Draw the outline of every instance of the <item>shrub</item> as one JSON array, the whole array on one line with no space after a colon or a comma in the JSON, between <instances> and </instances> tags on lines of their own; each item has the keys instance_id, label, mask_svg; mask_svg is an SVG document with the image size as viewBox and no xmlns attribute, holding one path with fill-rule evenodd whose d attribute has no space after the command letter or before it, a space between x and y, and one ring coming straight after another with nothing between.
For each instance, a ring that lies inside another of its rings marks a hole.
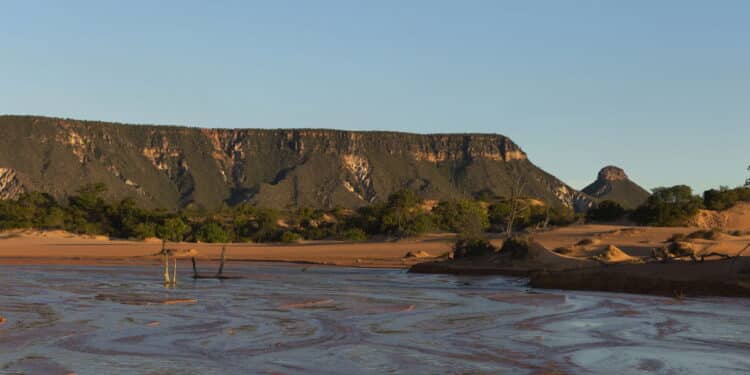
<instances>
[{"instance_id":1,"label":"shrub","mask_svg":"<svg viewBox=\"0 0 750 375\"><path fill-rule=\"evenodd\" d=\"M298 234L294 232L290 231L284 231L281 236L280 241L284 243L293 243L297 242L301 240L301 236Z\"/></svg>"},{"instance_id":2,"label":"shrub","mask_svg":"<svg viewBox=\"0 0 750 375\"><path fill-rule=\"evenodd\" d=\"M601 202L595 207L589 210L586 217L590 221L609 222L618 220L624 217L627 211L618 203L611 200L606 200Z\"/></svg>"},{"instance_id":3,"label":"shrub","mask_svg":"<svg viewBox=\"0 0 750 375\"><path fill-rule=\"evenodd\" d=\"M509 238L504 242L502 247L500 251L501 254L515 258L525 258L528 256L530 247L531 247L531 242L530 238L523 236L516 236Z\"/></svg>"},{"instance_id":4,"label":"shrub","mask_svg":"<svg viewBox=\"0 0 750 375\"><path fill-rule=\"evenodd\" d=\"M497 248L492 245L487 239L481 238L462 238L457 240L454 246L454 258L474 257L490 255L497 252Z\"/></svg>"},{"instance_id":5,"label":"shrub","mask_svg":"<svg viewBox=\"0 0 750 375\"><path fill-rule=\"evenodd\" d=\"M367 239L367 235L362 229L356 228L350 228L352 229L345 230L339 237L340 240L349 241L363 241Z\"/></svg>"}]
</instances>

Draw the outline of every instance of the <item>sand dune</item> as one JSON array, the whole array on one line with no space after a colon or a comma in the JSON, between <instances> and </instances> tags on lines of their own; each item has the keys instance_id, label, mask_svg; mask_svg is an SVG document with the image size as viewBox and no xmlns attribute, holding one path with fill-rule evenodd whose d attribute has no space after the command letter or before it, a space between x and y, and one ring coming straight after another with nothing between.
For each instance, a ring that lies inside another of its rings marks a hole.
<instances>
[{"instance_id":1,"label":"sand dune","mask_svg":"<svg viewBox=\"0 0 750 375\"><path fill-rule=\"evenodd\" d=\"M722 211L700 210L698 214L691 222L691 226L705 229L718 228L723 230L732 231L737 230L742 231L746 231L750 230L750 202L738 202L732 207L726 210Z\"/></svg>"}]
</instances>

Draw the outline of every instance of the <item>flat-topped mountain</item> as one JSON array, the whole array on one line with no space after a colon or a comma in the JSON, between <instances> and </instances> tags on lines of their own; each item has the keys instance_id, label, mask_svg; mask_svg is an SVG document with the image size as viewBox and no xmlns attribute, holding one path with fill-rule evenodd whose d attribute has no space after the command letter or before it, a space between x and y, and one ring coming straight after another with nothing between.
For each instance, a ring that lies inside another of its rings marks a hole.
<instances>
[{"instance_id":1,"label":"flat-topped mountain","mask_svg":"<svg viewBox=\"0 0 750 375\"><path fill-rule=\"evenodd\" d=\"M623 169L613 166L606 166L599 171L596 181L584 188L583 192L601 201L606 200L612 200L629 209L635 208L645 202L649 196L649 192L630 180Z\"/></svg>"},{"instance_id":2,"label":"flat-topped mountain","mask_svg":"<svg viewBox=\"0 0 750 375\"><path fill-rule=\"evenodd\" d=\"M410 188L426 199L447 199L483 193L508 196L512 183L520 178L525 182L526 195L558 205L585 208L592 202L589 198L532 164L519 146L505 136L494 134L434 134L426 135L390 132L362 132L316 129L204 129L184 127L132 125L29 116L0 116L0 199L12 198L24 191L43 191L62 198L87 183L101 182L107 185L112 198L133 197L143 206L176 209L192 204L211 209L245 201L268 207L357 207L385 199L391 192Z\"/></svg>"}]
</instances>

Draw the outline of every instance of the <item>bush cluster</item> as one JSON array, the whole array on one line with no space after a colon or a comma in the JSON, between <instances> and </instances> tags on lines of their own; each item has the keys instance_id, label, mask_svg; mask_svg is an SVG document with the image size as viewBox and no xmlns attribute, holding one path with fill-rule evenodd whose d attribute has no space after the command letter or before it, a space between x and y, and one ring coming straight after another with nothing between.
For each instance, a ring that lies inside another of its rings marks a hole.
<instances>
[{"instance_id":1,"label":"bush cluster","mask_svg":"<svg viewBox=\"0 0 750 375\"><path fill-rule=\"evenodd\" d=\"M497 248L492 245L486 238L459 238L454 245L454 259L470 257L487 256L497 252Z\"/></svg>"},{"instance_id":2,"label":"bush cluster","mask_svg":"<svg viewBox=\"0 0 750 375\"><path fill-rule=\"evenodd\" d=\"M732 207L738 202L750 202L750 187L740 187L733 189L723 187L717 190L713 189L705 191L703 195L703 203L706 208L712 210L724 210Z\"/></svg>"},{"instance_id":3,"label":"bush cluster","mask_svg":"<svg viewBox=\"0 0 750 375\"><path fill-rule=\"evenodd\" d=\"M586 217L587 221L604 222L610 222L619 220L625 217L628 211L618 203L610 200L606 200L599 203L588 211Z\"/></svg>"},{"instance_id":4,"label":"bush cluster","mask_svg":"<svg viewBox=\"0 0 750 375\"><path fill-rule=\"evenodd\" d=\"M667 188L656 188L646 202L634 210L630 216L633 221L641 225L662 226L680 226L684 225L697 214L698 210L703 208L703 201L700 197L693 195L690 187L683 185L679 185Z\"/></svg>"},{"instance_id":5,"label":"bush cluster","mask_svg":"<svg viewBox=\"0 0 750 375\"><path fill-rule=\"evenodd\" d=\"M57 200L49 194L34 192L24 194L16 200L0 201L0 229L32 228L37 229L60 229L80 234L105 235L116 238L137 239L156 237L170 241L197 241L211 243L244 242L296 242L300 240L337 239L347 241L362 241L372 237L401 238L437 231L458 233L463 237L479 237L487 231L505 231L511 204L505 199L496 197L483 200L460 199L427 204L413 191L406 190L393 193L386 200L353 210L341 209L324 210L307 208L283 211L260 207L245 203L211 212L192 205L178 212L139 207L131 197L117 201L107 199L107 189L102 183L85 186L63 200ZM515 221L514 230L551 225L563 225L576 219L572 210L551 206L525 199Z\"/></svg>"}]
</instances>

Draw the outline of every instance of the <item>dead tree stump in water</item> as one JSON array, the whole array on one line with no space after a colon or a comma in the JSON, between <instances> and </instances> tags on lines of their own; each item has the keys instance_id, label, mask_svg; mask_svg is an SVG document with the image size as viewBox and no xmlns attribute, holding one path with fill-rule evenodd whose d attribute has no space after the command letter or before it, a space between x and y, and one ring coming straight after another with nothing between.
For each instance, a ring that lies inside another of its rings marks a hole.
<instances>
[{"instance_id":1,"label":"dead tree stump in water","mask_svg":"<svg viewBox=\"0 0 750 375\"><path fill-rule=\"evenodd\" d=\"M168 251L166 247L166 241L164 238L162 241L162 246L160 254L161 254L164 265L164 281L165 285L167 285L171 284L171 282L169 274L169 264Z\"/></svg>"},{"instance_id":2,"label":"dead tree stump in water","mask_svg":"<svg viewBox=\"0 0 750 375\"><path fill-rule=\"evenodd\" d=\"M223 271L226 260L226 245L224 245L221 252L220 259L220 264L216 274L210 276L206 275L200 275L197 270L197 267L195 257L191 257L193 269L193 279L216 279L220 280L231 279L243 279L245 276L233 275L223 275Z\"/></svg>"},{"instance_id":3,"label":"dead tree stump in water","mask_svg":"<svg viewBox=\"0 0 750 375\"><path fill-rule=\"evenodd\" d=\"M223 274L223 270L225 262L226 245L225 244L222 248L221 254L220 263L218 271L216 275L217 277L221 277Z\"/></svg>"}]
</instances>

